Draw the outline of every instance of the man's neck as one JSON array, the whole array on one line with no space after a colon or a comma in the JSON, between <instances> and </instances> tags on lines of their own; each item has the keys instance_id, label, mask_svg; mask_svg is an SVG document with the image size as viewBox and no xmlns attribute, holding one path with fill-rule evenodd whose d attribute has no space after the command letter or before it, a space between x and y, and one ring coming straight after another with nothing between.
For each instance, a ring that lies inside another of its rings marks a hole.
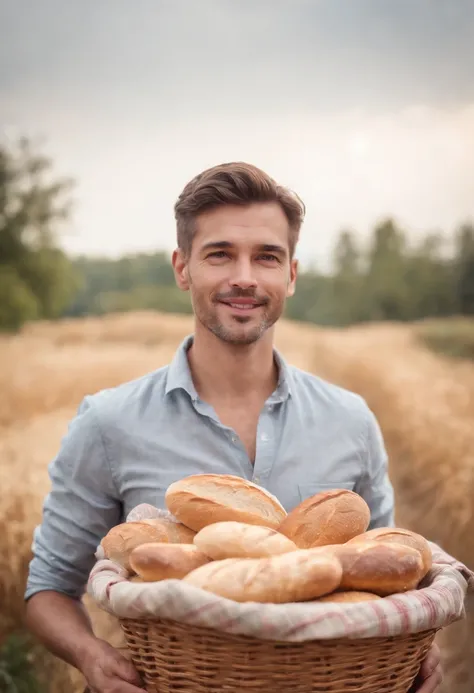
<instances>
[{"instance_id":1,"label":"man's neck","mask_svg":"<svg viewBox=\"0 0 474 693\"><path fill-rule=\"evenodd\" d=\"M232 345L224 342L207 330L205 332L197 329L187 356L195 388L202 399L211 402L217 399L222 402L251 398L266 399L274 390L278 381L278 369L274 359L273 342L273 333L271 329L257 342L250 345Z\"/></svg>"}]
</instances>

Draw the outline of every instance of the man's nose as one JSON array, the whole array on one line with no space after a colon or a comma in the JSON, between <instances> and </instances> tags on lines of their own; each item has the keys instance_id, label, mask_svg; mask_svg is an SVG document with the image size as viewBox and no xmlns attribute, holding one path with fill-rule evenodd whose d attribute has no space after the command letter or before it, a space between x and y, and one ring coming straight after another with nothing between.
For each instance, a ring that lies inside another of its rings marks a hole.
<instances>
[{"instance_id":1,"label":"man's nose","mask_svg":"<svg viewBox=\"0 0 474 693\"><path fill-rule=\"evenodd\" d=\"M229 280L229 284L233 287L238 287L244 289L252 288L257 286L257 281L252 270L252 263L243 259L242 261L236 262L233 267L233 273Z\"/></svg>"}]
</instances>

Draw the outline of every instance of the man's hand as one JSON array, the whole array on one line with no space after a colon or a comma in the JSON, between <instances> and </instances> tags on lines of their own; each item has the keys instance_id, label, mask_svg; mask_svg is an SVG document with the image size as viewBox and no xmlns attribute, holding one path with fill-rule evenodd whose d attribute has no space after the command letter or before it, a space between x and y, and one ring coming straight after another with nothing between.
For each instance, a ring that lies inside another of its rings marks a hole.
<instances>
[{"instance_id":1,"label":"man's hand","mask_svg":"<svg viewBox=\"0 0 474 693\"><path fill-rule=\"evenodd\" d=\"M427 656L423 661L419 672L411 689L411 693L436 693L443 679L441 665L441 659L439 647L434 643L428 652Z\"/></svg>"},{"instance_id":2,"label":"man's hand","mask_svg":"<svg viewBox=\"0 0 474 693\"><path fill-rule=\"evenodd\" d=\"M91 693L143 693L143 685L139 675L132 663L125 658L114 648L105 641L98 640L94 649L86 655L81 663L80 669L86 680Z\"/></svg>"}]
</instances>

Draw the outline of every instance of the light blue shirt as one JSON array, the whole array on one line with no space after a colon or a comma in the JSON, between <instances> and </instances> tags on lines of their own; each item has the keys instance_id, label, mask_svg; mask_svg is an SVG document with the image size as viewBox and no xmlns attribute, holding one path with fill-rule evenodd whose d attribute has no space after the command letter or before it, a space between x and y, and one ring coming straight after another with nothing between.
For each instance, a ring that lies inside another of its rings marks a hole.
<instances>
[{"instance_id":1,"label":"light blue shirt","mask_svg":"<svg viewBox=\"0 0 474 693\"><path fill-rule=\"evenodd\" d=\"M371 527L394 526L393 489L388 476L386 451L377 420L362 397L290 365L275 351L280 374L277 388L266 402L258 422L255 464L251 462L235 431L221 423L210 405L200 400L193 384L185 352L192 339L191 335L182 342L170 364L133 381L85 397L61 444L59 452L49 467L51 490L44 502L42 523L34 532L33 552L25 598L43 590L55 590L78 598L83 595L89 573L95 562L95 551L103 536L138 504L147 503L165 509L165 491L171 483L187 475L199 473L221 473L237 475L260 485L276 496L288 512L307 497L326 489L343 488L354 490L365 499L371 510Z\"/></svg>"}]
</instances>

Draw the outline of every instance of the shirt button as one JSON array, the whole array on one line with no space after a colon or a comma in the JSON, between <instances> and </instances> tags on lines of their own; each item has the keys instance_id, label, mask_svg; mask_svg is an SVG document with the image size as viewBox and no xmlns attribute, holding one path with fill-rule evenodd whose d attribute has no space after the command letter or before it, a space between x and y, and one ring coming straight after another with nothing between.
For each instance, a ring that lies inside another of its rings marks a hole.
<instances>
[{"instance_id":1,"label":"shirt button","mask_svg":"<svg viewBox=\"0 0 474 693\"><path fill-rule=\"evenodd\" d=\"M264 433L264 434L261 435L261 439L263 442L267 442L269 439L268 435Z\"/></svg>"},{"instance_id":2,"label":"shirt button","mask_svg":"<svg viewBox=\"0 0 474 693\"><path fill-rule=\"evenodd\" d=\"M260 477L254 477L254 481L255 483L259 483L260 481Z\"/></svg>"},{"instance_id":3,"label":"shirt button","mask_svg":"<svg viewBox=\"0 0 474 693\"><path fill-rule=\"evenodd\" d=\"M235 436L231 436L233 437L231 438L233 443L236 443L236 439L237 440Z\"/></svg>"}]
</instances>

